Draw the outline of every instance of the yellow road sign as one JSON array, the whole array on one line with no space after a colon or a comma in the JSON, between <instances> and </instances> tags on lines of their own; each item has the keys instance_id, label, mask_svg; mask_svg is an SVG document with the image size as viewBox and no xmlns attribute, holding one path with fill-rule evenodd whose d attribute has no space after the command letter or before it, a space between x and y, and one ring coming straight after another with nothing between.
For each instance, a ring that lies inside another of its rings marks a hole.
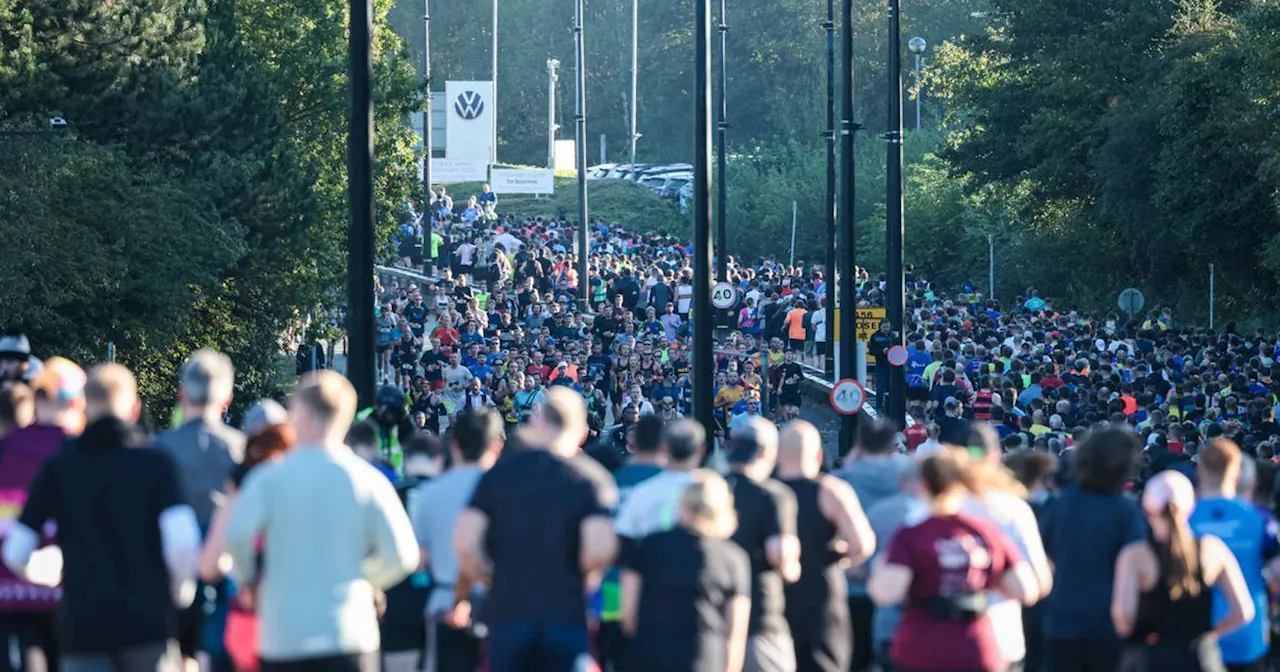
<instances>
[{"instance_id":1,"label":"yellow road sign","mask_svg":"<svg viewBox=\"0 0 1280 672\"><path fill-rule=\"evenodd\" d=\"M857 308L856 331L856 337L858 342L868 342L873 334L879 329L880 321L886 317L886 310L882 307L872 307L870 308ZM833 334L832 343L840 338L840 308L835 308L832 324Z\"/></svg>"}]
</instances>

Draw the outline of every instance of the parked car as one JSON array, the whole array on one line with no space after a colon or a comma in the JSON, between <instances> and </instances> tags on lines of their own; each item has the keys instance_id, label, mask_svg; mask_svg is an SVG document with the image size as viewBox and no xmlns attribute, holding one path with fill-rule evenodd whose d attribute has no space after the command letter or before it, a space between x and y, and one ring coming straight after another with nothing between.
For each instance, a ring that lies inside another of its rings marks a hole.
<instances>
[{"instance_id":1,"label":"parked car","mask_svg":"<svg viewBox=\"0 0 1280 672\"><path fill-rule=\"evenodd\" d=\"M587 172L587 179L591 180L607 178L610 172L617 164L605 163L589 168Z\"/></svg>"}]
</instances>

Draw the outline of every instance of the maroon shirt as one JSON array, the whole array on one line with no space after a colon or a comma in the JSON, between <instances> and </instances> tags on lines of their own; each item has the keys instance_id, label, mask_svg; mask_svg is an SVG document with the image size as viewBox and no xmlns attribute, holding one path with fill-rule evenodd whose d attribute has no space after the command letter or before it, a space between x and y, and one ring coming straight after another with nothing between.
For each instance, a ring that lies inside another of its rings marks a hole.
<instances>
[{"instance_id":1,"label":"maroon shirt","mask_svg":"<svg viewBox=\"0 0 1280 672\"><path fill-rule=\"evenodd\" d=\"M0 443L0 543L17 520L25 505L30 484L44 465L60 448L65 437L63 430L56 426L34 425L11 432ZM53 612L61 595L61 589L35 586L17 578L4 564L0 562L0 613ZM43 542L49 543L52 539L46 534Z\"/></svg>"},{"instance_id":2,"label":"maroon shirt","mask_svg":"<svg viewBox=\"0 0 1280 672\"><path fill-rule=\"evenodd\" d=\"M986 615L971 621L935 619L926 606L928 600L936 596L968 594L994 589L1005 572L1022 560L1019 550L1006 534L987 521L964 514L932 517L917 525L899 530L889 543L886 563L910 568L913 577L903 609L903 618L894 636L891 654L894 664L911 670L947 671L998 670L1015 661L1004 661L995 640L992 624Z\"/></svg>"}]
</instances>

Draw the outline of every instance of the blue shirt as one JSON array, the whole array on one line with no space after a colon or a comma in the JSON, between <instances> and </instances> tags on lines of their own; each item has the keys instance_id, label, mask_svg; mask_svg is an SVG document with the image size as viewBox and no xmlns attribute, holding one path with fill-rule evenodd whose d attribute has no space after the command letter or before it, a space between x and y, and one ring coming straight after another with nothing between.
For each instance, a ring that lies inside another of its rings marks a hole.
<instances>
[{"instance_id":1,"label":"blue shirt","mask_svg":"<svg viewBox=\"0 0 1280 672\"><path fill-rule=\"evenodd\" d=\"M1053 588L1045 603L1044 619L1045 635L1051 639L1073 639L1112 643L1118 639L1110 613L1116 558L1125 544L1146 539L1146 523L1136 504L1120 494L1102 494L1070 486L1046 506L1040 518L1041 535L1046 553L1055 570Z\"/></svg>"},{"instance_id":2,"label":"blue shirt","mask_svg":"<svg viewBox=\"0 0 1280 672\"><path fill-rule=\"evenodd\" d=\"M1215 497L1199 500L1190 519L1190 525L1196 536L1211 535L1220 538L1236 558L1255 606L1255 617L1251 622L1220 638L1219 645L1223 661L1229 665L1253 662L1268 652L1269 618L1268 592L1262 573L1266 558L1274 556L1277 551L1277 541L1274 521L1270 524L1254 505L1244 500ZM1221 621L1228 611L1220 590L1214 588L1213 616L1215 624Z\"/></svg>"},{"instance_id":3,"label":"blue shirt","mask_svg":"<svg viewBox=\"0 0 1280 672\"><path fill-rule=\"evenodd\" d=\"M926 386L924 379L924 373L927 367L934 362L932 356L925 352L919 351L912 347L910 351L906 365L906 376L909 387L917 388L921 388Z\"/></svg>"}]
</instances>

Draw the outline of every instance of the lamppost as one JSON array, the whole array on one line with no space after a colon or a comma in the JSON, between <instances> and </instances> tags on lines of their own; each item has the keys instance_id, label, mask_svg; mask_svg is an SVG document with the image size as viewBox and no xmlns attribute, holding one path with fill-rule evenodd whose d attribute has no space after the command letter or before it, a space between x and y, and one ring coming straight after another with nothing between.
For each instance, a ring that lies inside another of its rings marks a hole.
<instances>
[{"instance_id":1,"label":"lamppost","mask_svg":"<svg viewBox=\"0 0 1280 672\"><path fill-rule=\"evenodd\" d=\"M854 119L853 0L841 0L841 62L842 114L841 125L839 227L841 234L839 254L839 277L838 286L840 317L839 324L838 377L853 378L857 373L856 316L856 237L854 213L855 191L855 176L854 133L860 128ZM857 416L843 415L841 420L838 451L843 456L853 449L857 424Z\"/></svg>"},{"instance_id":2,"label":"lamppost","mask_svg":"<svg viewBox=\"0 0 1280 672\"><path fill-rule=\"evenodd\" d=\"M576 0L573 31L575 42L575 146L578 194L579 198L578 217L578 261L579 269L578 298L583 311L588 310L590 289L589 274L589 232L586 172L587 168L585 85L585 51L583 31L584 0Z\"/></svg>"},{"instance_id":3,"label":"lamppost","mask_svg":"<svg viewBox=\"0 0 1280 672\"><path fill-rule=\"evenodd\" d=\"M922 58L927 49L927 43L924 38L917 36L910 39L908 43L908 47L915 57L915 72L917 84L915 130L919 131L921 127L921 103L923 92L922 67Z\"/></svg>"},{"instance_id":4,"label":"lamppost","mask_svg":"<svg viewBox=\"0 0 1280 672\"><path fill-rule=\"evenodd\" d=\"M556 87L558 80L558 70L560 63L557 59L549 58L546 62L548 77L548 152L547 165L548 169L554 169L555 163L555 134L559 127L555 117Z\"/></svg>"},{"instance_id":5,"label":"lamppost","mask_svg":"<svg viewBox=\"0 0 1280 672\"><path fill-rule=\"evenodd\" d=\"M631 164L636 164L636 149L637 141L640 136L637 130L638 90L638 0L632 0L632 34L631 57L631 84L629 124L630 128L630 142L629 151Z\"/></svg>"},{"instance_id":6,"label":"lamppost","mask_svg":"<svg viewBox=\"0 0 1280 672\"><path fill-rule=\"evenodd\" d=\"M837 304L836 287L836 257L837 253L836 200L837 179L836 166L836 152L837 144L836 125L835 8L835 0L827 0L827 18L823 24L826 34L827 60L827 97L826 106L827 126L825 137L827 145L826 180L826 200L824 209L826 222L826 237L827 245L825 261L825 280L829 313L833 314Z\"/></svg>"},{"instance_id":7,"label":"lamppost","mask_svg":"<svg viewBox=\"0 0 1280 672\"><path fill-rule=\"evenodd\" d=\"M498 10L499 4L498 0L493 0L492 15L491 77L492 83L491 104L491 140L490 163L495 165L498 140L498 120L497 116L498 86Z\"/></svg>"},{"instance_id":8,"label":"lamppost","mask_svg":"<svg viewBox=\"0 0 1280 672\"><path fill-rule=\"evenodd\" d=\"M900 22L900 0L888 0L888 107L886 173L886 315L890 322L892 345L899 345L904 343L905 293L903 242L904 235L903 204L903 133ZM883 416L900 429L905 427L906 400L906 386L903 367L892 366L890 370L890 383L888 389L888 412Z\"/></svg>"},{"instance_id":9,"label":"lamppost","mask_svg":"<svg viewBox=\"0 0 1280 672\"><path fill-rule=\"evenodd\" d=\"M727 161L726 150L727 112L727 16L727 0L720 0L719 47L719 85L718 90L719 116L717 125L716 148L717 164L715 181L717 188L717 197L715 243L717 270L717 279L722 282L728 281L726 207L727 209Z\"/></svg>"},{"instance_id":10,"label":"lamppost","mask_svg":"<svg viewBox=\"0 0 1280 672\"><path fill-rule=\"evenodd\" d=\"M433 143L432 125L433 103L430 76L431 69L430 52L430 21L429 0L424 0L424 12L423 16L424 30L423 76L425 99L422 121L423 125L422 137L423 141L423 201L422 220L425 238L425 256L427 267L433 268L435 261L435 247L432 241L434 231L433 216L431 209L431 199Z\"/></svg>"},{"instance_id":11,"label":"lamppost","mask_svg":"<svg viewBox=\"0 0 1280 672\"><path fill-rule=\"evenodd\" d=\"M374 211L372 167L373 163L374 135L372 51L373 11L372 0L350 0L349 58L351 105L349 113L348 175L349 220L348 237L348 319L349 343L347 375L356 391L361 408L372 405L375 388L374 291Z\"/></svg>"},{"instance_id":12,"label":"lamppost","mask_svg":"<svg viewBox=\"0 0 1280 672\"><path fill-rule=\"evenodd\" d=\"M714 312L711 300L712 240L710 153L712 148L711 111L712 94L710 33L711 0L695 0L695 52L694 123L693 238L694 301L693 306L693 406L694 416L704 427L708 436L714 436L713 343Z\"/></svg>"}]
</instances>

